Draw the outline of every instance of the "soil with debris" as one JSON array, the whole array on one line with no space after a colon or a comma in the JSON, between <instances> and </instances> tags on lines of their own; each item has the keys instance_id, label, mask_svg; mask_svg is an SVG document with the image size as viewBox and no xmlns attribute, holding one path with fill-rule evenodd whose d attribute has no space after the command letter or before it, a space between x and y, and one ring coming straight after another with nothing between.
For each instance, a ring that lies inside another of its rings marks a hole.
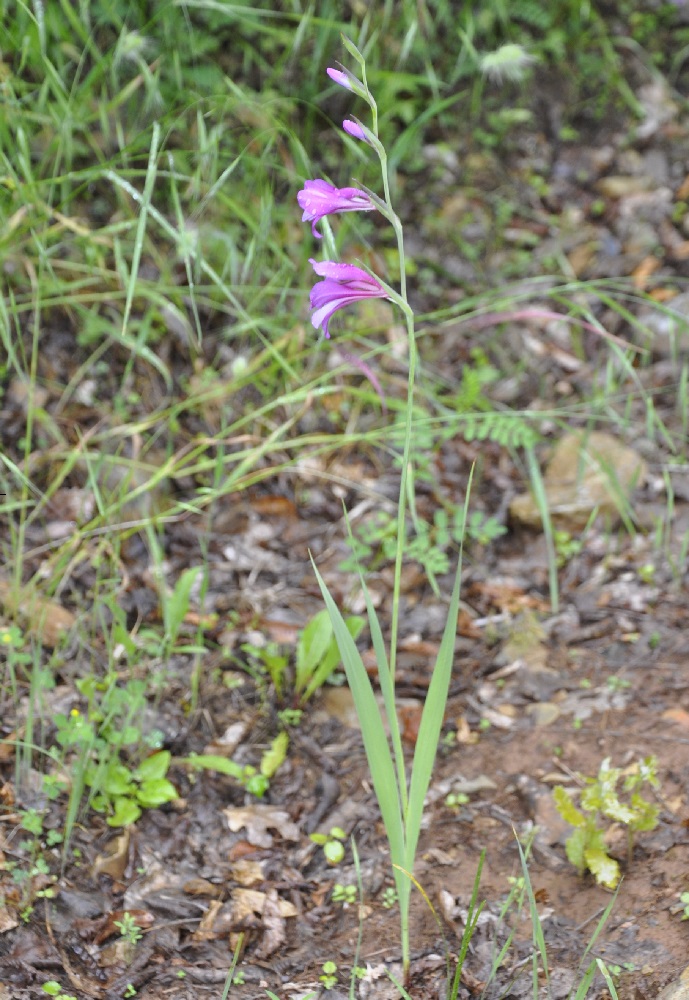
<instances>
[{"instance_id":1,"label":"soil with debris","mask_svg":"<svg viewBox=\"0 0 689 1000\"><path fill-rule=\"evenodd\" d=\"M474 505L509 529L498 541L467 547L452 689L415 871L441 926L417 892L413 900L410 993L415 999L445 995L446 951L456 955L482 849L486 852L479 897L486 901L465 965L460 997L481 996L496 953L512 938L487 997L532 996L532 931L527 909L502 911L521 869L517 841L535 830L529 869L548 951L551 994L567 997L593 955L615 968L622 1000L654 998L673 981L680 996L689 932L680 895L689 889L689 703L689 624L686 547L689 530L689 472L677 386L689 336L689 218L677 209L689 193L689 130L674 95L659 81L638 88L647 118L635 124L625 120L571 144L554 144L543 130L526 134L505 154L426 151L434 211L408 230L409 250L424 277L421 309L451 300L455 285L484 287L513 266L530 298L498 319L501 370L515 372L489 390L499 406L545 410L541 430L553 445L568 432L550 417L550 407L571 401L571 430L586 424L575 404L600 386L611 347L590 328L578 328L578 344L535 278L556 261L571 277L592 283L581 316L649 353L629 375L646 389L679 451L650 427L642 400L610 434L639 460L624 492L632 532L620 528L615 505L586 530L559 570L559 610L550 604L547 547L535 513L523 515L528 481L516 453L492 443L451 438L432 459L434 485L420 483L419 512L431 519L441 496L460 502L475 462ZM38 998L49 978L80 998L218 998L240 933L244 939L232 997L295 996L323 989L323 963L337 963L331 998L345 995L354 958L365 972L356 989L363 999L397 995L383 969L401 975L398 912L386 906L393 883L384 833L347 689L329 686L308 704L301 723L291 728L289 753L260 802L229 777L172 765L179 800L145 814L128 832L115 831L93 812L75 827L71 845L80 853L56 879L54 899L41 898L48 874L32 875L32 914L21 920L22 887L0 873L0 1000ZM146 728L159 730L174 759L207 750L255 766L279 730L277 711L295 705L267 694L241 646L275 641L292 650L299 630L322 606L309 561L310 551L341 607L361 612L355 576L339 569L347 554L342 499L358 525L395 502L398 475L382 454L355 447L335 461L298 463L207 515L190 514L165 527L166 570L171 581L207 556L211 575L203 612L218 619L207 631L196 707L189 702L193 656L179 655L165 665L165 685L147 712ZM553 785L575 789L608 758L622 769L651 754L658 759L658 826L635 837L631 860L621 831L611 828L609 849L625 873L611 915L586 959L586 947L611 896L589 876L580 877L566 858L564 842L570 831L552 806ZM411 755L446 612L413 562L405 569L398 685L405 744ZM19 857L19 809L46 807L46 829L64 827L64 798L50 804L26 788L17 798L13 739L25 723L25 702L15 717L7 689L0 710L1 840L4 859ZM460 382L463 365L487 338L485 316L464 323L424 325L423 370ZM134 532L122 552L122 603L131 626L161 617L148 552ZM87 558L74 567L60 599L38 605L46 644L71 627L96 576ZM358 882L351 851L333 867L309 835L337 825L357 839L365 903L334 903L332 887ZM45 330L45 411L54 410L75 363L71 330ZM53 714L84 706L72 683L104 658L104 650L75 645L45 702ZM68 504L85 501L78 484L58 495L52 524L33 525L27 541L26 569L36 570L56 525L80 517ZM558 525L577 539L601 498L566 497ZM390 621L392 568L384 562L367 580L383 622ZM11 384L2 403L2 434L9 441L22 420L22 386ZM608 307L595 282L631 278L627 317ZM98 413L85 396L58 417L88 429ZM142 930L139 942L126 942L115 926L128 911ZM472 264L461 253L462 240L482 249ZM11 614L10 584L0 580L0 599ZM634 296L634 290L651 292L664 312ZM516 206L497 232L498 206ZM548 184L540 195L531 181L535 169ZM365 661L375 676L374 657L362 639ZM59 848L46 853L59 870Z\"/></svg>"}]
</instances>

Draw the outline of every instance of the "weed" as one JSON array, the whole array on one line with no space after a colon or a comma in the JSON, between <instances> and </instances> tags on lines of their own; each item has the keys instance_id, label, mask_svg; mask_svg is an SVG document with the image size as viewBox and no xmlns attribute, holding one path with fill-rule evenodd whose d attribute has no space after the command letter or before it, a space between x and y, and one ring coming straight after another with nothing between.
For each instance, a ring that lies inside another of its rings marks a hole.
<instances>
[{"instance_id":1,"label":"weed","mask_svg":"<svg viewBox=\"0 0 689 1000\"><path fill-rule=\"evenodd\" d=\"M388 886L383 889L381 896L381 904L386 909L391 909L398 903L398 897L396 889L392 886Z\"/></svg>"},{"instance_id":2,"label":"weed","mask_svg":"<svg viewBox=\"0 0 689 1000\"><path fill-rule=\"evenodd\" d=\"M557 556L557 567L561 568L582 551L583 544L580 538L574 538L567 530L555 530L553 533L553 539Z\"/></svg>"},{"instance_id":3,"label":"weed","mask_svg":"<svg viewBox=\"0 0 689 1000\"><path fill-rule=\"evenodd\" d=\"M340 864L344 858L345 854L345 849L344 842L346 838L346 832L339 827L334 826L326 833L315 833L310 835L310 839L316 844L322 847L325 856L329 864L334 865Z\"/></svg>"},{"instance_id":4,"label":"weed","mask_svg":"<svg viewBox=\"0 0 689 1000\"><path fill-rule=\"evenodd\" d=\"M19 841L14 852L7 851L6 854L14 853L16 857L4 857L0 865L0 870L7 872L19 895L16 905L22 919L27 922L32 914L35 900L41 898L50 899L56 894L53 885L58 878L51 870L50 855L62 842L62 835L58 830L44 829L44 815L36 809L30 808L20 813L19 829L30 836Z\"/></svg>"},{"instance_id":5,"label":"weed","mask_svg":"<svg viewBox=\"0 0 689 1000\"><path fill-rule=\"evenodd\" d=\"M605 837L608 827L600 825L602 819L622 824L627 829L627 861L631 863L635 833L654 829L657 824L659 809L642 797L638 790L645 785L659 787L656 774L657 762L654 757L647 757L624 770L611 767L609 757L602 762L597 778L587 778L579 800L580 809L575 806L571 796L563 786L557 786L553 791L555 804L562 818L575 828L565 844L568 858L582 875L588 868L600 884L613 890L617 885L621 875L619 864L608 852ZM627 794L628 802L621 801L618 786L623 777L622 791Z\"/></svg>"},{"instance_id":6,"label":"weed","mask_svg":"<svg viewBox=\"0 0 689 1000\"><path fill-rule=\"evenodd\" d=\"M77 998L73 995L65 993L61 985L58 981L51 980L44 983L41 988L43 992L57 1000L77 1000Z\"/></svg>"},{"instance_id":7,"label":"weed","mask_svg":"<svg viewBox=\"0 0 689 1000\"><path fill-rule=\"evenodd\" d=\"M120 933L122 939L132 944L138 943L142 938L142 933L138 923L129 911L125 911L122 916L122 920L114 921L114 925Z\"/></svg>"},{"instance_id":8,"label":"weed","mask_svg":"<svg viewBox=\"0 0 689 1000\"><path fill-rule=\"evenodd\" d=\"M335 883L332 890L332 897L333 901L342 904L346 906L356 902L357 894L357 887L354 885L343 885L339 883Z\"/></svg>"},{"instance_id":9,"label":"weed","mask_svg":"<svg viewBox=\"0 0 689 1000\"><path fill-rule=\"evenodd\" d=\"M282 710L281 718L285 725L298 725L301 718L301 711L305 703L327 682L333 679L333 675L341 659L332 624L326 610L315 615L298 636L293 674L290 674L290 659L277 643L270 642L262 646L246 643L241 646L241 650L250 657L254 665L253 669L268 675L272 683L279 701L285 701L289 684L293 706ZM344 622L353 639L358 638L365 621L359 616L349 616Z\"/></svg>"},{"instance_id":10,"label":"weed","mask_svg":"<svg viewBox=\"0 0 689 1000\"><path fill-rule=\"evenodd\" d=\"M322 973L319 977L319 981L322 983L325 990L330 990L337 984L338 980L337 974L338 966L332 961L326 961L322 967Z\"/></svg>"},{"instance_id":11,"label":"weed","mask_svg":"<svg viewBox=\"0 0 689 1000\"><path fill-rule=\"evenodd\" d=\"M445 801L446 806L456 812L459 812L461 806L467 804L470 800L469 796L465 793L460 792L456 793L451 793L446 796Z\"/></svg>"}]
</instances>

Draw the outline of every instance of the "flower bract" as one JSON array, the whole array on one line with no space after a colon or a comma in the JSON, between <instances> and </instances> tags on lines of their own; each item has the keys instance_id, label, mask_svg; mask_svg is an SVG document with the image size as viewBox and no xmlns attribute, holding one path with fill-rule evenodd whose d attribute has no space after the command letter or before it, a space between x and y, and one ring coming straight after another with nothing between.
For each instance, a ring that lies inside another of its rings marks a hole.
<instances>
[{"instance_id":1,"label":"flower bract","mask_svg":"<svg viewBox=\"0 0 689 1000\"><path fill-rule=\"evenodd\" d=\"M309 296L313 312L311 318L314 328L322 327L325 337L329 338L328 322L335 312L353 302L369 298L387 298L388 293L378 281L361 268L354 265L329 261L318 262L310 258L315 273L324 279L314 285Z\"/></svg>"},{"instance_id":2,"label":"flower bract","mask_svg":"<svg viewBox=\"0 0 689 1000\"><path fill-rule=\"evenodd\" d=\"M305 181L304 187L297 195L298 204L303 210L302 221L310 221L312 225L312 232L315 237L321 238L322 234L316 229L316 224L320 219L329 214L353 211L373 211L375 207L370 197L364 192L354 187L337 188L323 180Z\"/></svg>"}]
</instances>

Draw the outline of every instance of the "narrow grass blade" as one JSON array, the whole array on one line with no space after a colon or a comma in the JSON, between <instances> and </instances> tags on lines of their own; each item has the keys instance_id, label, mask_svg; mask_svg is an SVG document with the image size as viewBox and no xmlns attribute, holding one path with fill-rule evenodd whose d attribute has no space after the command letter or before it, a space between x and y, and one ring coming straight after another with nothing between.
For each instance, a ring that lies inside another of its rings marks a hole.
<instances>
[{"instance_id":1,"label":"narrow grass blade","mask_svg":"<svg viewBox=\"0 0 689 1000\"><path fill-rule=\"evenodd\" d=\"M614 983L605 963L600 958L596 958L596 963L605 981L611 996L613 1000L618 1000L618 995Z\"/></svg>"},{"instance_id":2,"label":"narrow grass blade","mask_svg":"<svg viewBox=\"0 0 689 1000\"><path fill-rule=\"evenodd\" d=\"M407 813L405 820L405 834L407 853L407 867L412 871L423 813L425 796L428 790L442 727L454 661L454 649L459 608L464 530L466 524L473 472L473 468L469 478L464 506L459 560L445 627L423 710L414 755Z\"/></svg>"},{"instance_id":3,"label":"narrow grass blade","mask_svg":"<svg viewBox=\"0 0 689 1000\"><path fill-rule=\"evenodd\" d=\"M477 904L480 881L486 853L484 848L481 853L474 882L463 933L455 972L449 993L449 1000L456 1000L460 983L463 966L469 946L485 903Z\"/></svg>"},{"instance_id":4,"label":"narrow grass blade","mask_svg":"<svg viewBox=\"0 0 689 1000\"><path fill-rule=\"evenodd\" d=\"M545 487L536 455L533 447L527 447L525 450L534 497L542 521L548 558L550 599L553 613L557 614L559 607L559 593L557 569L557 563L552 524Z\"/></svg>"},{"instance_id":5,"label":"narrow grass blade","mask_svg":"<svg viewBox=\"0 0 689 1000\"><path fill-rule=\"evenodd\" d=\"M603 929L617 900L618 895L622 884L621 880L599 920L593 934L588 943L582 958L582 962L590 952Z\"/></svg>"},{"instance_id":6,"label":"narrow grass blade","mask_svg":"<svg viewBox=\"0 0 689 1000\"><path fill-rule=\"evenodd\" d=\"M353 638L349 632L341 614L312 559L312 564L322 595L330 616L362 731L362 736L373 783L390 846L392 860L401 863L404 859L404 832L399 790L391 753L381 716L367 672Z\"/></svg>"},{"instance_id":7,"label":"narrow grass blade","mask_svg":"<svg viewBox=\"0 0 689 1000\"><path fill-rule=\"evenodd\" d=\"M525 855L521 844L515 832L520 859L529 903L533 937L534 944L540 957L549 993L550 989L550 981L546 946L543 931L531 882Z\"/></svg>"},{"instance_id":8,"label":"narrow grass blade","mask_svg":"<svg viewBox=\"0 0 689 1000\"><path fill-rule=\"evenodd\" d=\"M590 964L574 995L573 1000L585 1000L593 980L598 969L597 963L594 959Z\"/></svg>"}]
</instances>

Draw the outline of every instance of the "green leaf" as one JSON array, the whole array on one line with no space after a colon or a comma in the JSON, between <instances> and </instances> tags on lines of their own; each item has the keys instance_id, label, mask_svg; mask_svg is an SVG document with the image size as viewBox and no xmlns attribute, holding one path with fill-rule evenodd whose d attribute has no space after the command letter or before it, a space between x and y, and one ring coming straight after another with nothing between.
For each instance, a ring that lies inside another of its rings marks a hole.
<instances>
[{"instance_id":1,"label":"green leaf","mask_svg":"<svg viewBox=\"0 0 689 1000\"><path fill-rule=\"evenodd\" d=\"M102 790L110 796L127 795L131 793L134 789L133 775L128 768L119 762L114 761L110 763L105 772L101 786Z\"/></svg>"},{"instance_id":2,"label":"green leaf","mask_svg":"<svg viewBox=\"0 0 689 1000\"><path fill-rule=\"evenodd\" d=\"M612 889L616 887L620 878L620 869L618 863L608 855L604 850L599 847L587 849L584 853L585 861L586 865L595 877L598 883Z\"/></svg>"},{"instance_id":3,"label":"green leaf","mask_svg":"<svg viewBox=\"0 0 689 1000\"><path fill-rule=\"evenodd\" d=\"M122 797L114 800L114 814L107 819L107 824L114 827L125 826L131 825L139 819L141 815L141 810L135 801L129 798Z\"/></svg>"},{"instance_id":4,"label":"green leaf","mask_svg":"<svg viewBox=\"0 0 689 1000\"><path fill-rule=\"evenodd\" d=\"M584 815L575 807L570 796L562 786L555 786L553 790L553 796L556 807L560 815L564 821L575 827L582 827L586 822Z\"/></svg>"},{"instance_id":5,"label":"green leaf","mask_svg":"<svg viewBox=\"0 0 689 1000\"><path fill-rule=\"evenodd\" d=\"M318 689L324 685L341 661L340 653L335 638L333 637L325 654L315 671L301 698L302 703L306 702ZM349 616L344 622L353 639L356 640L361 632L365 623L364 619L359 616Z\"/></svg>"},{"instance_id":6,"label":"green leaf","mask_svg":"<svg viewBox=\"0 0 689 1000\"><path fill-rule=\"evenodd\" d=\"M325 608L315 615L300 634L296 652L296 690L299 694L306 686L330 646L333 636L333 626L327 611Z\"/></svg>"},{"instance_id":7,"label":"green leaf","mask_svg":"<svg viewBox=\"0 0 689 1000\"><path fill-rule=\"evenodd\" d=\"M263 754L261 761L260 768L261 774L268 778L272 778L285 760L289 743L289 734L285 731L281 731L272 742L270 749Z\"/></svg>"},{"instance_id":8,"label":"green leaf","mask_svg":"<svg viewBox=\"0 0 689 1000\"><path fill-rule=\"evenodd\" d=\"M369 677L358 650L341 614L312 559L315 574L331 620L360 723L365 750L373 784L390 846L392 862L405 865L404 832L400 796L393 760L380 713ZM377 629L372 635L377 656L379 652L382 634L374 612ZM381 672L390 673L386 661L379 662L379 677Z\"/></svg>"},{"instance_id":9,"label":"green leaf","mask_svg":"<svg viewBox=\"0 0 689 1000\"><path fill-rule=\"evenodd\" d=\"M603 797L601 809L605 816L624 825L629 825L634 821L635 813L631 808L620 801L616 794L609 793Z\"/></svg>"},{"instance_id":10,"label":"green leaf","mask_svg":"<svg viewBox=\"0 0 689 1000\"><path fill-rule=\"evenodd\" d=\"M442 728L454 661L461 579L462 560L461 551L444 631L423 709L414 754L405 827L407 856L406 867L411 873L413 866L423 814L425 798L428 790Z\"/></svg>"},{"instance_id":11,"label":"green leaf","mask_svg":"<svg viewBox=\"0 0 689 1000\"><path fill-rule=\"evenodd\" d=\"M341 33L341 40L343 45L361 67L365 68L365 59L357 47L348 37Z\"/></svg>"},{"instance_id":12,"label":"green leaf","mask_svg":"<svg viewBox=\"0 0 689 1000\"><path fill-rule=\"evenodd\" d=\"M653 830L656 826L658 822L659 808L643 799L638 793L634 793L631 797L631 802L634 812L634 819L630 826L634 831L644 831Z\"/></svg>"},{"instance_id":13,"label":"green leaf","mask_svg":"<svg viewBox=\"0 0 689 1000\"><path fill-rule=\"evenodd\" d=\"M203 571L203 566L196 566L188 569L182 573L174 587L172 594L162 601L165 632L166 639L171 643L176 640L180 628L189 609L191 591L198 577Z\"/></svg>"},{"instance_id":14,"label":"green leaf","mask_svg":"<svg viewBox=\"0 0 689 1000\"><path fill-rule=\"evenodd\" d=\"M323 847L323 851L326 858L330 864L339 864L343 859L345 855L345 848L342 842L338 840L328 840Z\"/></svg>"},{"instance_id":15,"label":"green leaf","mask_svg":"<svg viewBox=\"0 0 689 1000\"><path fill-rule=\"evenodd\" d=\"M269 788L269 779L264 775L259 773L245 776L244 782L246 791L258 798L262 798Z\"/></svg>"},{"instance_id":16,"label":"green leaf","mask_svg":"<svg viewBox=\"0 0 689 1000\"><path fill-rule=\"evenodd\" d=\"M244 781L244 768L228 758L217 755L201 755L193 753L187 757L180 759L180 763L184 764L198 770L206 769L215 771L235 778L240 781Z\"/></svg>"},{"instance_id":17,"label":"green leaf","mask_svg":"<svg viewBox=\"0 0 689 1000\"><path fill-rule=\"evenodd\" d=\"M135 771L135 777L141 781L164 778L169 768L171 757L170 751L161 751L150 756L143 761Z\"/></svg>"},{"instance_id":18,"label":"green leaf","mask_svg":"<svg viewBox=\"0 0 689 1000\"><path fill-rule=\"evenodd\" d=\"M586 869L585 852L587 844L587 832L585 827L578 827L566 841L565 848L568 860L577 868L579 874L583 874Z\"/></svg>"},{"instance_id":19,"label":"green leaf","mask_svg":"<svg viewBox=\"0 0 689 1000\"><path fill-rule=\"evenodd\" d=\"M139 804L147 808L155 808L178 798L178 793L174 785L168 780L164 778L155 778L143 781L137 790L136 797Z\"/></svg>"}]
</instances>

